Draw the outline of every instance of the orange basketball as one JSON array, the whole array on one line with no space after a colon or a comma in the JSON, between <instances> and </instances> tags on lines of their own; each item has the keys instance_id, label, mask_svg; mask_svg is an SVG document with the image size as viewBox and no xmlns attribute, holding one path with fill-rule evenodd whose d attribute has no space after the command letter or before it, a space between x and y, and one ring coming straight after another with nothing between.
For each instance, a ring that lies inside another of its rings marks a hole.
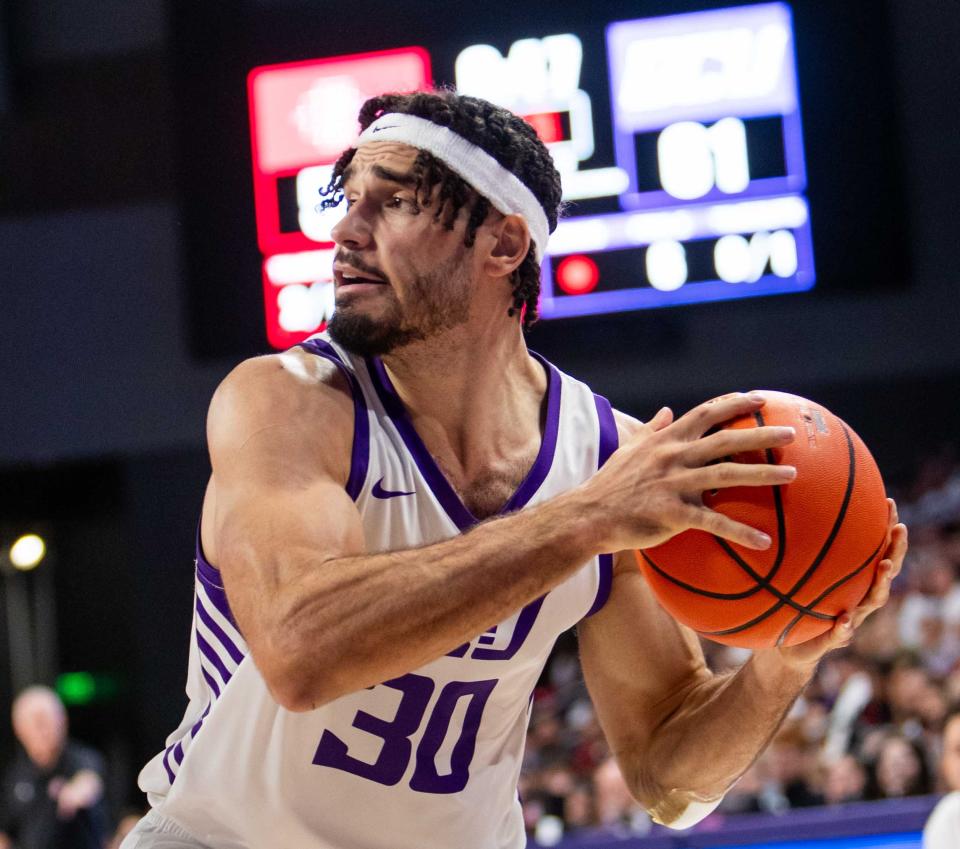
<instances>
[{"instance_id":1,"label":"orange basketball","mask_svg":"<svg viewBox=\"0 0 960 849\"><path fill-rule=\"evenodd\" d=\"M883 482L876 463L860 438L840 419L815 402L785 392L763 391L766 402L758 412L729 421L724 428L748 428L765 425L793 426L797 437L786 447L733 455L734 462L788 464L797 467L797 477L787 485L719 489L702 494L705 505L768 534L774 542L766 552L748 549L699 530L689 530L656 547L636 552L639 565L662 605L672 616L710 639L730 645L751 648L791 645L810 639L830 629L838 615L855 607L868 591L885 547L888 513Z\"/></svg>"}]
</instances>

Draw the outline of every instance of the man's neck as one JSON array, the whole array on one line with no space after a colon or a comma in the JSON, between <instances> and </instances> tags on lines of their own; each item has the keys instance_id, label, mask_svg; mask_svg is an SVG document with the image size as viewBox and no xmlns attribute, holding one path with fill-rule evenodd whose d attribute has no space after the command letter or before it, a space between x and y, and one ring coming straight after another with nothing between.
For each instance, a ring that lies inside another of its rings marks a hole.
<instances>
[{"instance_id":1,"label":"man's neck","mask_svg":"<svg viewBox=\"0 0 960 849\"><path fill-rule=\"evenodd\" d=\"M500 457L519 452L540 434L540 407L548 384L544 369L529 355L521 330L512 322L508 328L499 327L475 329L469 323L425 341L412 344L383 358L392 381L428 449L448 462L454 460L467 479Z\"/></svg>"}]
</instances>

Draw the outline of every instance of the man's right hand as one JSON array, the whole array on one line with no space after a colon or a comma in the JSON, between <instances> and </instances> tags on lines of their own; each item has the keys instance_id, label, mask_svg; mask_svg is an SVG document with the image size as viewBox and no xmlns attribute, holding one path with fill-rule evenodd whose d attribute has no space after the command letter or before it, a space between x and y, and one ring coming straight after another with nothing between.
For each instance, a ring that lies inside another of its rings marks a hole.
<instances>
[{"instance_id":1,"label":"man's right hand","mask_svg":"<svg viewBox=\"0 0 960 849\"><path fill-rule=\"evenodd\" d=\"M790 427L766 426L747 429L708 431L734 418L760 410L765 399L759 395L735 393L705 402L674 421L672 412L665 407L648 423L638 427L634 436L613 453L603 468L580 488L600 512L598 518L603 550L614 551L652 547L687 529L699 529L752 549L767 549L772 542L766 534L703 506L702 492L726 487L779 485L791 482L797 474L794 466L739 463L724 459L735 453L781 447L793 441L795 433Z\"/></svg>"}]
</instances>

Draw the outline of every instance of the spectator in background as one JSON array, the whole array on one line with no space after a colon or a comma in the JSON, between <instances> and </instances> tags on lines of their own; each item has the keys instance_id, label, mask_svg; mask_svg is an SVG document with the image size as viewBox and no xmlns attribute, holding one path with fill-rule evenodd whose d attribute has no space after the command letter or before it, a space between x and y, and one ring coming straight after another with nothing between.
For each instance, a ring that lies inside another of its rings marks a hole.
<instances>
[{"instance_id":1,"label":"spectator in background","mask_svg":"<svg viewBox=\"0 0 960 849\"><path fill-rule=\"evenodd\" d=\"M69 740L66 710L56 694L47 687L33 686L23 691L14 701L12 711L13 732L23 749L7 771L0 789L0 849L16 845L17 849L102 849L107 835L107 826L103 796L103 761L95 751Z\"/></svg>"},{"instance_id":2,"label":"spectator in background","mask_svg":"<svg viewBox=\"0 0 960 849\"><path fill-rule=\"evenodd\" d=\"M602 829L610 833L623 836L634 835L644 835L650 831L652 824L648 814L632 797L615 758L611 756L598 766L594 773L593 780L595 803L598 823Z\"/></svg>"},{"instance_id":3,"label":"spectator in background","mask_svg":"<svg viewBox=\"0 0 960 849\"><path fill-rule=\"evenodd\" d=\"M853 755L848 754L842 756L828 765L825 771L823 791L825 804L835 805L864 800L867 781L867 776L865 768Z\"/></svg>"},{"instance_id":4,"label":"spectator in background","mask_svg":"<svg viewBox=\"0 0 960 849\"><path fill-rule=\"evenodd\" d=\"M886 736L881 743L874 768L874 785L872 794L873 798L898 798L930 793L932 789L929 773L924 754L916 741L912 741L897 732Z\"/></svg>"},{"instance_id":5,"label":"spectator in background","mask_svg":"<svg viewBox=\"0 0 960 849\"><path fill-rule=\"evenodd\" d=\"M777 791L782 795L784 802L783 807L794 808L814 806L823 804L823 797L812 788L809 778L812 771L811 756L805 746L805 741L798 728L786 726L774 739L766 754L772 779L776 784Z\"/></svg>"},{"instance_id":6,"label":"spectator in background","mask_svg":"<svg viewBox=\"0 0 960 849\"><path fill-rule=\"evenodd\" d=\"M941 761L941 774L948 793L938 804L930 816L923 833L923 849L955 849L960 843L960 709L953 709L947 717L944 733L943 750Z\"/></svg>"}]
</instances>

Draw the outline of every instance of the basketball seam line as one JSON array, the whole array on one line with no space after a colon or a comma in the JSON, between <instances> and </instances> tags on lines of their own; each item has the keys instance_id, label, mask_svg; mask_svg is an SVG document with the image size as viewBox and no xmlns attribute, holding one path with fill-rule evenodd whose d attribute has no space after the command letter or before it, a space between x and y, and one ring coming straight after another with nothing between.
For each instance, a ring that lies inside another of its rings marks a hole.
<instances>
[{"instance_id":1,"label":"basketball seam line","mask_svg":"<svg viewBox=\"0 0 960 849\"><path fill-rule=\"evenodd\" d=\"M849 471L845 492L836 518L830 532L812 564L785 595L769 583L780 567L785 546L786 528L779 488L773 487L778 523L778 552L774 565L766 576L762 576L739 557L726 541L718 537L714 537L728 555L757 582L756 586L742 593L728 594L710 592L685 583L666 572L651 559L645 551L640 551L645 561L660 575L674 584L695 594L720 600L735 600L749 597L764 588L779 600L767 610L753 619L734 628L702 633L706 636L722 636L734 634L747 629L763 621L787 605L797 610L798 614L786 627L778 639L777 645L781 645L788 633L804 615L823 620L834 620L838 617L813 610L815 606L840 586L861 572L874 558L879 548L875 549L864 563L835 583L823 593L807 605L802 605L794 600L796 593L803 589L827 555L839 532L846 514L855 484L856 460L853 442L847 429L841 421L840 426L847 442ZM765 422L760 414L754 414L759 426ZM771 452L767 449L768 463L771 458Z\"/></svg>"},{"instance_id":2,"label":"basketball seam line","mask_svg":"<svg viewBox=\"0 0 960 849\"><path fill-rule=\"evenodd\" d=\"M766 611L748 622L734 628L702 633L707 636L722 636L736 633L751 627L768 618L787 604L798 610L801 614L824 620L835 620L837 616L832 616L818 612L793 601L793 597L805 586L828 553L840 529L851 499L855 478L856 458L852 440L845 426L841 422L841 429L846 439L848 448L849 471L847 484L842 502L835 521L819 553L805 573L788 592L785 598L779 601ZM782 632L777 644L784 637ZM738 565L742 565L737 557Z\"/></svg>"},{"instance_id":3,"label":"basketball seam line","mask_svg":"<svg viewBox=\"0 0 960 849\"><path fill-rule=\"evenodd\" d=\"M782 594L770 583L777 573L782 564L785 551L785 519L779 486L773 486L773 491L778 533L777 552L773 566L765 577L753 571L749 565L737 559L737 555L726 545L724 540L714 535L714 540L718 542L727 554L733 558L755 581L754 586L740 593L720 593L705 590L686 583L664 571L641 549L640 554L656 572L666 579L686 590L702 596L719 600L738 600L751 597L765 588L778 598L782 598ZM763 426L766 422L758 411L753 415L759 426ZM769 464L773 464L772 450L767 449L765 455Z\"/></svg>"},{"instance_id":4,"label":"basketball seam line","mask_svg":"<svg viewBox=\"0 0 960 849\"><path fill-rule=\"evenodd\" d=\"M859 567L840 579L832 585L819 596L811 602L811 606L816 605L845 583L850 580L866 568L876 556L883 544L882 540L864 562ZM781 646L789 632L802 618L803 614L798 614L786 627L778 639L777 645Z\"/></svg>"}]
</instances>

